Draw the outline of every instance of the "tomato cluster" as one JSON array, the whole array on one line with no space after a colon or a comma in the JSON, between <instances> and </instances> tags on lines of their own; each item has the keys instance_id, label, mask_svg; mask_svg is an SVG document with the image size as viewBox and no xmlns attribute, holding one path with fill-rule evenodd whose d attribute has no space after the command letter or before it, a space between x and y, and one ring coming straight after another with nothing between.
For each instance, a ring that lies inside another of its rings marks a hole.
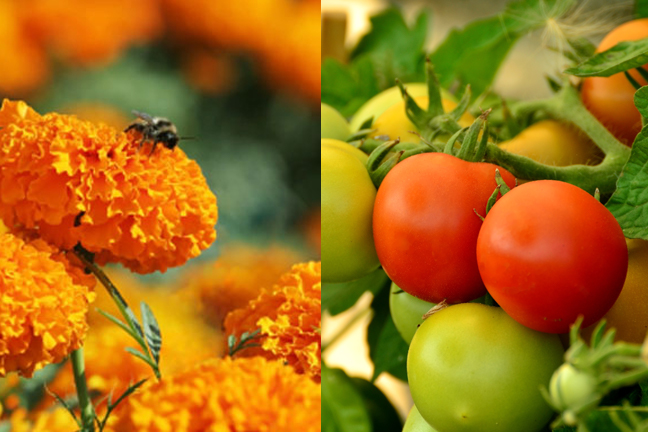
<instances>
[{"instance_id":1,"label":"tomato cluster","mask_svg":"<svg viewBox=\"0 0 648 432\"><path fill-rule=\"evenodd\" d=\"M637 288L617 311L612 306L630 292L628 266L628 247L619 223L599 200L584 190L565 181L539 180L519 184L510 171L491 163L462 160L453 149L410 155L392 167L378 183L367 169L367 155L353 145L341 141L322 139L322 250L325 282L346 282L363 277L380 265L392 282L389 303L394 326L409 345L407 361L408 380L415 405L403 431L540 431L554 415L538 388L550 386L570 403L582 396L571 389L559 388L549 380L563 362L564 349L559 336L582 316L584 327L597 322L605 315L619 317L639 299L645 299L648 291ZM603 155L586 135L559 120L544 120L535 123L509 141L500 144L501 149L553 166L599 163ZM357 111L350 126L331 113L336 127L322 127L323 138L348 136L371 123L372 137L417 143L422 142L395 87L375 97ZM409 85L415 101L425 110L429 99L420 85ZM627 326L627 339L645 335L645 323L639 319L639 324ZM467 114L459 120L457 128L469 126L475 119ZM634 257L648 259L648 246L640 245ZM442 100L446 112L457 105L448 98ZM616 318L614 325L624 329L625 318ZM640 280L642 266L637 263L635 273Z\"/></svg>"}]
</instances>

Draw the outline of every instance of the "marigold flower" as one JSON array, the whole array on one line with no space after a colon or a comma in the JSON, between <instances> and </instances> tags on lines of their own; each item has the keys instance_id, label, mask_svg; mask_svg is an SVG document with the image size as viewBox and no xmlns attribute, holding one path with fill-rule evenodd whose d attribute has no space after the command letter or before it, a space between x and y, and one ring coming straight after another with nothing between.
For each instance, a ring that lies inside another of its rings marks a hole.
<instances>
[{"instance_id":1,"label":"marigold flower","mask_svg":"<svg viewBox=\"0 0 648 432\"><path fill-rule=\"evenodd\" d=\"M152 382L145 384L139 391L127 398L117 410L110 424L115 430L146 432L150 431L201 432L257 431L308 432L321 431L321 386L279 362L258 358L230 358L210 360L156 383Z\"/></svg>"},{"instance_id":2,"label":"marigold flower","mask_svg":"<svg viewBox=\"0 0 648 432\"><path fill-rule=\"evenodd\" d=\"M287 248L276 245L267 248L263 248L242 244L232 244L223 248L222 252L216 261L187 269L184 279L188 286L184 291L185 295L200 305L203 314L210 323L220 327L226 315L231 311L245 306L259 295L263 287L270 288L282 274L291 268L292 264L300 258L297 253Z\"/></svg>"},{"instance_id":3,"label":"marigold flower","mask_svg":"<svg viewBox=\"0 0 648 432\"><path fill-rule=\"evenodd\" d=\"M62 2L58 0L31 0L22 12L26 27L30 33L43 43L49 45L53 51L65 59L78 64L88 64L113 60L123 50L133 44L147 42L158 36L162 30L162 19L157 0L139 0L135 2L128 0L70 0Z\"/></svg>"},{"instance_id":4,"label":"marigold flower","mask_svg":"<svg viewBox=\"0 0 648 432\"><path fill-rule=\"evenodd\" d=\"M15 370L28 377L37 369L47 364L59 362L72 351L80 347L87 330L86 313L94 295L85 285L75 283L75 278L67 271L71 266L57 250L39 239L26 242L13 234L8 233L0 235L0 325L0 377Z\"/></svg>"},{"instance_id":5,"label":"marigold flower","mask_svg":"<svg viewBox=\"0 0 648 432\"><path fill-rule=\"evenodd\" d=\"M13 229L33 229L47 241L67 251L78 243L94 254L98 265L117 261L135 272L147 273L182 264L210 245L216 237L214 226L217 220L216 198L209 189L197 163L189 159L181 149L169 150L161 146L150 156L147 146L139 150L140 137L136 134L123 134L103 124L95 125L70 116L53 113L41 116L22 102L12 102L5 100L0 111L0 211L4 223Z\"/></svg>"},{"instance_id":6,"label":"marigold flower","mask_svg":"<svg viewBox=\"0 0 648 432\"><path fill-rule=\"evenodd\" d=\"M79 426L69 412L60 405L50 410L43 410L38 412L33 421L30 420L30 417L25 409L18 409L11 414L9 422L11 425L11 432L75 432L79 430ZM104 432L109 432L112 430L105 427Z\"/></svg>"},{"instance_id":7,"label":"marigold flower","mask_svg":"<svg viewBox=\"0 0 648 432\"><path fill-rule=\"evenodd\" d=\"M261 355L265 357L282 359L295 367L297 372L306 374L319 382L321 375L321 262L310 262L293 266L292 270L282 276L270 292L264 289L258 298L250 302L245 308L236 310L230 313L225 320L225 332L240 337L243 332L251 332L260 327L262 350L247 348L239 351L240 355L246 356Z\"/></svg>"}]
</instances>

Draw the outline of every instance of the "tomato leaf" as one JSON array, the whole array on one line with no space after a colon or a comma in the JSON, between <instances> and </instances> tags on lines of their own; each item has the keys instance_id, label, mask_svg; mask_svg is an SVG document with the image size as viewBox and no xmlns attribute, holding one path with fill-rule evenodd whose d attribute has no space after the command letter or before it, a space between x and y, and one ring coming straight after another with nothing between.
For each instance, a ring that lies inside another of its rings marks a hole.
<instances>
[{"instance_id":1,"label":"tomato leaf","mask_svg":"<svg viewBox=\"0 0 648 432\"><path fill-rule=\"evenodd\" d=\"M374 314L368 328L367 336L370 358L374 364L373 381L383 372L388 372L400 379L406 380L406 366L407 354L409 347L397 330L391 316L389 309L389 299L390 289L385 289L380 291L375 297L371 304Z\"/></svg>"},{"instance_id":2,"label":"tomato leaf","mask_svg":"<svg viewBox=\"0 0 648 432\"><path fill-rule=\"evenodd\" d=\"M561 16L574 5L574 0L522 0L509 5L505 11L496 16L472 22L460 30L452 30L447 37L431 55L431 59L442 86L447 88L458 82L460 89L469 83L475 96L482 94L492 83L499 68L511 48L524 33L544 25L548 18Z\"/></svg>"},{"instance_id":3,"label":"tomato leaf","mask_svg":"<svg viewBox=\"0 0 648 432\"><path fill-rule=\"evenodd\" d=\"M648 16L648 0L635 0L635 17L638 19L643 18L647 18Z\"/></svg>"},{"instance_id":4,"label":"tomato leaf","mask_svg":"<svg viewBox=\"0 0 648 432\"><path fill-rule=\"evenodd\" d=\"M322 82L321 101L330 105L346 116L352 115L362 104L381 91L394 85L397 77L406 82L424 81L423 65L425 54L423 48L426 41L429 15L423 11L416 19L412 27L408 26L399 9L390 8L371 18L372 29L359 42L353 51L348 65L344 65L332 59L325 59L322 64L321 77Z\"/></svg>"},{"instance_id":5,"label":"tomato leaf","mask_svg":"<svg viewBox=\"0 0 648 432\"><path fill-rule=\"evenodd\" d=\"M373 428L371 432L387 432L400 431L403 425L397 412L387 397L372 383L364 379L355 377L351 379L356 388L360 393L363 399L366 409L369 414Z\"/></svg>"},{"instance_id":6,"label":"tomato leaf","mask_svg":"<svg viewBox=\"0 0 648 432\"><path fill-rule=\"evenodd\" d=\"M597 54L575 67L564 70L565 73L581 77L608 77L617 73L630 70L642 66L648 62L648 38L635 41L629 41L621 42L613 47L603 52Z\"/></svg>"},{"instance_id":7,"label":"tomato leaf","mask_svg":"<svg viewBox=\"0 0 648 432\"><path fill-rule=\"evenodd\" d=\"M336 315L348 309L354 305L363 293L368 291L375 294L386 286L389 280L381 268L364 277L350 282L342 283L323 283L322 296L322 310L328 310L331 315Z\"/></svg>"},{"instance_id":8,"label":"tomato leaf","mask_svg":"<svg viewBox=\"0 0 648 432\"><path fill-rule=\"evenodd\" d=\"M323 365L322 370L322 432L372 432L371 420L367 411L361 394L355 386L352 380L343 370L329 368Z\"/></svg>"}]
</instances>

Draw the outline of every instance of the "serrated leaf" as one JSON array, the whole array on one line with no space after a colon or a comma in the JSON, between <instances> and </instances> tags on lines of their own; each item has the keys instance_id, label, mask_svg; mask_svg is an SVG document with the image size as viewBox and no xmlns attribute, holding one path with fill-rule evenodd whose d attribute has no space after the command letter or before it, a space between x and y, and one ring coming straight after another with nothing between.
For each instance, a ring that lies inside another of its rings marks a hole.
<instances>
[{"instance_id":1,"label":"serrated leaf","mask_svg":"<svg viewBox=\"0 0 648 432\"><path fill-rule=\"evenodd\" d=\"M400 431L403 426L397 411L387 397L383 393L383 392L372 383L364 379L353 377L351 379L354 385L361 395L365 404L365 408L369 415L372 425L372 432L389 432Z\"/></svg>"},{"instance_id":2,"label":"serrated leaf","mask_svg":"<svg viewBox=\"0 0 648 432\"><path fill-rule=\"evenodd\" d=\"M648 126L644 126L642 130L636 138L632 147L629 159L622 171L617 182L617 188L606 204L606 206L615 217L623 230L624 234L627 238L639 238L648 240L648 188L645 187L648 183Z\"/></svg>"},{"instance_id":3,"label":"serrated leaf","mask_svg":"<svg viewBox=\"0 0 648 432\"><path fill-rule=\"evenodd\" d=\"M367 332L367 339L369 346L369 354L374 366L372 382L383 372L395 373L399 378L403 378L403 374L405 367L407 358L408 346L394 325L389 309L389 299L390 289L385 289L380 291L374 298L371 305L374 313Z\"/></svg>"},{"instance_id":4,"label":"serrated leaf","mask_svg":"<svg viewBox=\"0 0 648 432\"><path fill-rule=\"evenodd\" d=\"M382 268L377 270L361 278L350 282L333 284L331 283L322 283L322 310L328 310L331 315L336 315L350 308L357 302L361 295L368 291L375 294L384 287L385 287L389 280Z\"/></svg>"},{"instance_id":5,"label":"serrated leaf","mask_svg":"<svg viewBox=\"0 0 648 432\"><path fill-rule=\"evenodd\" d=\"M322 430L325 432L372 432L372 427L370 418L361 395L354 385L352 381L342 369L332 369L323 365L322 370L322 385L321 389L322 397Z\"/></svg>"},{"instance_id":6,"label":"serrated leaf","mask_svg":"<svg viewBox=\"0 0 648 432\"><path fill-rule=\"evenodd\" d=\"M635 41L624 41L605 51L597 54L575 67L569 68L563 72L580 77L608 77L617 73L630 70L642 66L648 62L648 38Z\"/></svg>"},{"instance_id":7,"label":"serrated leaf","mask_svg":"<svg viewBox=\"0 0 648 432\"><path fill-rule=\"evenodd\" d=\"M509 4L505 11L496 16L472 22L460 30L452 30L445 39L431 55L431 59L443 88L458 82L461 87L471 83L474 97L480 96L490 85L509 51L521 36L527 32L544 25L549 17L560 17L574 4L574 0L524 0Z\"/></svg>"},{"instance_id":8,"label":"serrated leaf","mask_svg":"<svg viewBox=\"0 0 648 432\"><path fill-rule=\"evenodd\" d=\"M144 330L144 334L147 344L156 363L159 364L160 358L160 354L162 343L162 337L159 325L150 307L145 302L141 302L140 306Z\"/></svg>"}]
</instances>

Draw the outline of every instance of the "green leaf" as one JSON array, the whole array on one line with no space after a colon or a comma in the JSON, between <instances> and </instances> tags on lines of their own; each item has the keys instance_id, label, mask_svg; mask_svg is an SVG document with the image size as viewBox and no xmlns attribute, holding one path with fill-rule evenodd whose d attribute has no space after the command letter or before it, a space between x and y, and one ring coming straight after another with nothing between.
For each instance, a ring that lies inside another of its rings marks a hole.
<instances>
[{"instance_id":1,"label":"green leaf","mask_svg":"<svg viewBox=\"0 0 648 432\"><path fill-rule=\"evenodd\" d=\"M159 325L150 307L143 301L140 304L144 333L147 344L156 363L159 364L162 341L162 337Z\"/></svg>"},{"instance_id":2,"label":"green leaf","mask_svg":"<svg viewBox=\"0 0 648 432\"><path fill-rule=\"evenodd\" d=\"M606 204L606 206L615 217L621 226L626 237L648 239L648 195L645 188L648 183L648 126L644 126L642 130L636 138L632 147L630 157L623 169L617 183L617 188Z\"/></svg>"},{"instance_id":3,"label":"green leaf","mask_svg":"<svg viewBox=\"0 0 648 432\"><path fill-rule=\"evenodd\" d=\"M375 294L383 288L390 281L383 270L380 268L368 275L354 281L343 283L323 283L322 292L322 310L328 310L331 315L336 315L350 308L355 304L362 294L368 291Z\"/></svg>"},{"instance_id":4,"label":"green leaf","mask_svg":"<svg viewBox=\"0 0 648 432\"><path fill-rule=\"evenodd\" d=\"M96 311L117 325L121 328L132 337L136 338L135 334L131 328L126 325L126 324L116 317L108 312L103 310L99 308L96 308Z\"/></svg>"},{"instance_id":5,"label":"green leaf","mask_svg":"<svg viewBox=\"0 0 648 432\"><path fill-rule=\"evenodd\" d=\"M376 387L373 383L361 378L351 378L356 388L360 393L363 399L366 409L369 414L373 428L371 432L387 432L400 431L403 425L397 412L392 404L382 391Z\"/></svg>"},{"instance_id":6,"label":"green leaf","mask_svg":"<svg viewBox=\"0 0 648 432\"><path fill-rule=\"evenodd\" d=\"M635 0L635 16L637 19L644 18L648 18L648 0Z\"/></svg>"},{"instance_id":7,"label":"green leaf","mask_svg":"<svg viewBox=\"0 0 648 432\"><path fill-rule=\"evenodd\" d=\"M645 86L636 91L634 97L634 101L635 105L638 109L642 117L642 124L648 124L648 86Z\"/></svg>"},{"instance_id":8,"label":"green leaf","mask_svg":"<svg viewBox=\"0 0 648 432\"><path fill-rule=\"evenodd\" d=\"M630 70L642 66L648 62L648 38L635 41L628 41L622 42L607 50L597 54L575 67L564 70L565 73L581 77L608 77L617 73Z\"/></svg>"},{"instance_id":9,"label":"green leaf","mask_svg":"<svg viewBox=\"0 0 648 432\"><path fill-rule=\"evenodd\" d=\"M441 85L446 88L458 82L460 88L470 83L475 97L480 95L491 85L500 66L511 48L524 33L543 26L549 18L561 16L574 5L574 0L523 0L511 4L499 15L470 23L461 30L452 30L431 56L431 60L439 77Z\"/></svg>"},{"instance_id":10,"label":"green leaf","mask_svg":"<svg viewBox=\"0 0 648 432\"><path fill-rule=\"evenodd\" d=\"M322 102L331 105L346 116L351 116L362 104L381 91L393 86L397 77L406 82L424 81L423 71L424 53L423 48L426 40L428 16L426 12L421 12L410 29L398 8L390 8L371 18L372 26L371 31L363 37L353 51L348 65L344 65L332 59L325 59L322 64L321 75L322 86L321 95Z\"/></svg>"},{"instance_id":11,"label":"green leaf","mask_svg":"<svg viewBox=\"0 0 648 432\"><path fill-rule=\"evenodd\" d=\"M370 357L374 365L374 369L372 380L373 381L383 372L391 373L401 379L406 378L406 365L408 345L403 339L394 325L389 308L389 289L381 291L377 294L372 302L371 306L374 311L373 316L368 328L367 337Z\"/></svg>"},{"instance_id":12,"label":"green leaf","mask_svg":"<svg viewBox=\"0 0 648 432\"><path fill-rule=\"evenodd\" d=\"M344 371L340 369L331 369L323 365L322 370L322 428L323 432L372 432L371 420L365 406L365 403L360 393L353 383L352 379L348 377Z\"/></svg>"},{"instance_id":13,"label":"green leaf","mask_svg":"<svg viewBox=\"0 0 648 432\"><path fill-rule=\"evenodd\" d=\"M125 347L125 351L131 354L140 359L150 366L155 369L155 365L146 355L134 348L130 347Z\"/></svg>"}]
</instances>

